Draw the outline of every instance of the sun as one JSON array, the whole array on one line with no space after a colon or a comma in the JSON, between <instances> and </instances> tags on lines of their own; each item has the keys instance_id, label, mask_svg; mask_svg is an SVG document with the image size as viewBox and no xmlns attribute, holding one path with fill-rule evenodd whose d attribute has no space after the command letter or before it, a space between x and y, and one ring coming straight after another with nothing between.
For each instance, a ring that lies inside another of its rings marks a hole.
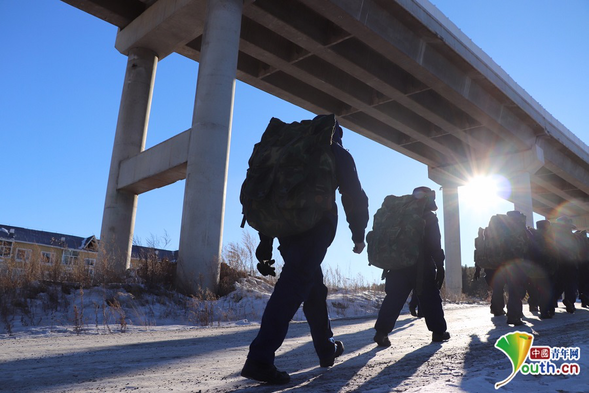
<instances>
[{"instance_id":1,"label":"sun","mask_svg":"<svg viewBox=\"0 0 589 393\"><path fill-rule=\"evenodd\" d=\"M459 197L461 202L463 202L470 207L489 208L493 207L499 204L503 200L500 196L500 186L497 178L492 176L479 176L470 180L468 184L459 188Z\"/></svg>"}]
</instances>

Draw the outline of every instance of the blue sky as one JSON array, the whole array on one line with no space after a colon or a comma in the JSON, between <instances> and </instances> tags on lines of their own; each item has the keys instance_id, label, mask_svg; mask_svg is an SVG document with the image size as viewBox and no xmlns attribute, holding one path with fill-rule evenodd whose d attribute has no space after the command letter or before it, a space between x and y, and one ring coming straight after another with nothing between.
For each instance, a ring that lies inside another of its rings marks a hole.
<instances>
[{"instance_id":1,"label":"blue sky","mask_svg":"<svg viewBox=\"0 0 589 393\"><path fill-rule=\"evenodd\" d=\"M0 224L17 226L81 236L100 235L105 192L126 63L126 58L114 48L117 28L57 0L0 0L0 34L3 44L3 60L0 64L0 126L3 188L0 194ZM550 113L583 141L589 143L587 114L589 107L589 52L586 47L589 36L589 0L432 0L436 6ZM271 117L292 121L309 118L314 115L238 81L236 88L223 243L239 242L242 236L239 192L251 151ZM370 201L371 218L388 194L406 194L419 185L440 188L428 178L425 166L347 130L343 142L355 158L361 181ZM191 127L198 64L177 55L172 55L158 63L146 148L150 147ZM184 181L139 196L135 233L136 242L145 245L151 239L169 238L168 249L178 248ZM325 268L336 269L345 277L372 282L379 280L380 270L368 266L365 252L359 256L352 253L351 235L342 215L336 238L326 257ZM479 226L486 226L491 215L511 210L512 204L504 201L477 203L465 196L461 201L462 264L472 265L473 240Z\"/></svg>"}]
</instances>

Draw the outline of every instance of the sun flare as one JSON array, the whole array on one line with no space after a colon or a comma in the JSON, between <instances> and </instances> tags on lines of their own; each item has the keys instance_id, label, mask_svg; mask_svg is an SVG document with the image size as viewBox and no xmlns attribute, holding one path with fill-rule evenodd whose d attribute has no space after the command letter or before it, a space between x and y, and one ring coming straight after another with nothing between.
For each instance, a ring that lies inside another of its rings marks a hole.
<instances>
[{"instance_id":1,"label":"sun flare","mask_svg":"<svg viewBox=\"0 0 589 393\"><path fill-rule=\"evenodd\" d=\"M460 188L460 200L471 207L491 207L497 205L502 200L499 195L501 190L498 179L491 176L480 177L476 177L470 180L468 184Z\"/></svg>"}]
</instances>

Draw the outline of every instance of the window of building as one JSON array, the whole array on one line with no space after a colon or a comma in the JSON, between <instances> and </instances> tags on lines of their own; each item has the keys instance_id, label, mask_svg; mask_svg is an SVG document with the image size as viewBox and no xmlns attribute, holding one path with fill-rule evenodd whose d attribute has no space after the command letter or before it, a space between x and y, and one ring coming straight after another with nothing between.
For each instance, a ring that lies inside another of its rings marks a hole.
<instances>
[{"instance_id":1,"label":"window of building","mask_svg":"<svg viewBox=\"0 0 589 393\"><path fill-rule=\"evenodd\" d=\"M54 263L55 259L55 253L44 251L42 251L41 254L41 258L40 262L48 265L52 265Z\"/></svg>"},{"instance_id":2,"label":"window of building","mask_svg":"<svg viewBox=\"0 0 589 393\"><path fill-rule=\"evenodd\" d=\"M17 248L15 256L17 262L29 262L32 255L32 250L30 249Z\"/></svg>"},{"instance_id":3,"label":"window of building","mask_svg":"<svg viewBox=\"0 0 589 393\"><path fill-rule=\"evenodd\" d=\"M64 250L62 257L62 264L71 267L72 267L78 264L79 251L71 250Z\"/></svg>"},{"instance_id":4,"label":"window of building","mask_svg":"<svg viewBox=\"0 0 589 393\"><path fill-rule=\"evenodd\" d=\"M84 264L90 275L93 275L94 273L94 269L96 261L96 259L90 258L84 258Z\"/></svg>"},{"instance_id":5,"label":"window of building","mask_svg":"<svg viewBox=\"0 0 589 393\"><path fill-rule=\"evenodd\" d=\"M12 241L4 240L0 240L0 259L6 258L10 258L12 251L12 247L13 243Z\"/></svg>"}]
</instances>

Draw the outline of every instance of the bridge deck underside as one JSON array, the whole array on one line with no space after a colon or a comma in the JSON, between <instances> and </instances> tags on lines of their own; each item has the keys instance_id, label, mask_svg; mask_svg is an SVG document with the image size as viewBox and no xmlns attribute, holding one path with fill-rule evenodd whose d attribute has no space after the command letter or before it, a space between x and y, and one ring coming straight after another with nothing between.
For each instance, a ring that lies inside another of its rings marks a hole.
<instances>
[{"instance_id":1,"label":"bridge deck underside","mask_svg":"<svg viewBox=\"0 0 589 393\"><path fill-rule=\"evenodd\" d=\"M376 0L359 2L346 0L255 0L244 4L237 79L315 113L335 113L343 126L427 165L432 168L457 167L461 169L460 181L488 170L500 157L531 149L535 143L543 149L545 163L532 177L533 207L535 212L551 218L566 205L565 212L573 216L585 216L589 211L589 169L585 147L571 149L557 126L553 124L485 61L429 14L413 0L386 1ZM168 0L122 0L115 2L104 0L62 0L120 27L122 34L151 7ZM187 27L182 31L182 14L178 14L173 35L182 35L181 44L164 49L165 56L173 51L199 62L203 29L204 11L185 23ZM205 0L193 1L204 9ZM166 33L159 31L159 40Z\"/></svg>"}]
</instances>

